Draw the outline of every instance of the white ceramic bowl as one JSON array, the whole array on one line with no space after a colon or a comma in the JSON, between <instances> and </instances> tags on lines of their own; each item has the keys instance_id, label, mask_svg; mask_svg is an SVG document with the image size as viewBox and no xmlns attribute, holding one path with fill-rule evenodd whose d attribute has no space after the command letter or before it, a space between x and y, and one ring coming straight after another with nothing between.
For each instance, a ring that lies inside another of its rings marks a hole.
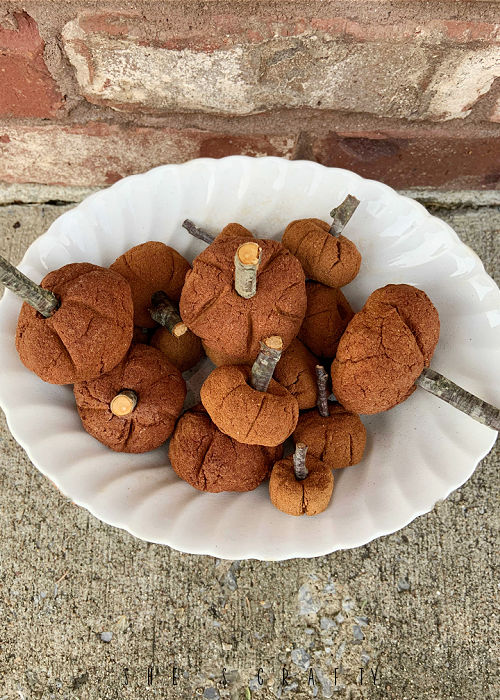
<instances>
[{"instance_id":1,"label":"white ceramic bowl","mask_svg":"<svg viewBox=\"0 0 500 700\"><path fill-rule=\"evenodd\" d=\"M386 413L363 418L369 435L362 464L336 473L336 486L330 506L321 516L295 518L276 511L269 501L267 483L247 494L205 494L180 480L169 466L166 447L141 455L114 454L83 431L75 407L71 388L47 385L23 367L15 351L14 338L20 301L8 291L0 303L0 400L13 435L36 465L63 493L107 523L126 529L139 538L168 545L185 552L209 554L225 558L281 559L316 556L363 544L383 534L392 533L432 507L469 478L480 459L491 449L497 434L420 389L403 404ZM199 159L180 165L168 165L120 181L108 189L92 195L70 212L65 213L28 249L20 268L37 282L49 271L71 262L86 261L106 266L131 246L150 240L163 240L191 260L205 247L180 228L186 216L215 234L228 222L238 221L261 237L279 238L289 220L311 216L328 219L328 212L350 192L362 202L345 231L362 252L363 261L359 276L343 290L356 311L373 290L388 283L409 283L425 290L439 310L442 334L431 366L488 401L499 404L500 293L474 252L462 244L452 229L421 206L380 183L364 179L351 172L302 161L291 162L276 158L229 157L219 160ZM189 381L194 391L208 371L207 364Z\"/></svg>"}]
</instances>

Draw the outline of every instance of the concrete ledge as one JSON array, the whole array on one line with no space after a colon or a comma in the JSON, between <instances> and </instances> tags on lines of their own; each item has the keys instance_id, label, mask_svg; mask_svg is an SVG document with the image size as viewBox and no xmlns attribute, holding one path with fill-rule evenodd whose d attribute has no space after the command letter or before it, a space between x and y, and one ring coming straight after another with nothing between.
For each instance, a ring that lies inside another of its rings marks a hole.
<instances>
[{"instance_id":1,"label":"concrete ledge","mask_svg":"<svg viewBox=\"0 0 500 700\"><path fill-rule=\"evenodd\" d=\"M91 194L103 188L97 187L84 187L56 185L5 183L0 182L0 205L17 204L64 203L78 203ZM430 188L416 188L410 189L398 190L401 194L415 199L425 205L434 206L444 208L471 207L471 208L500 206L500 190L489 190L481 191L473 190L443 191Z\"/></svg>"}]
</instances>

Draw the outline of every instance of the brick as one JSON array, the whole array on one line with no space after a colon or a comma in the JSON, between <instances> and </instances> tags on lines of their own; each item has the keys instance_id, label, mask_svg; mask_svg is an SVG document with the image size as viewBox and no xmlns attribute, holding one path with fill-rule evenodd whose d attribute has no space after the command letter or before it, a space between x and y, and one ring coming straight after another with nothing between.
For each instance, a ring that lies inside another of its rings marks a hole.
<instances>
[{"instance_id":1,"label":"brick","mask_svg":"<svg viewBox=\"0 0 500 700\"><path fill-rule=\"evenodd\" d=\"M88 30L88 17L86 23L74 19L63 28L64 48L75 69L81 92L90 102L108 105L118 110L160 113L168 111L199 111L235 115L246 115L278 108L303 106L401 116L408 112L422 88L428 69L429 51L422 46L381 41L353 44L352 40L330 39L311 29L296 36L286 36L287 28L276 28L274 37L252 42L246 37L239 44L215 47L205 45L176 48L153 44L126 34L126 25L122 26L123 35Z\"/></svg>"},{"instance_id":2,"label":"brick","mask_svg":"<svg viewBox=\"0 0 500 700\"><path fill-rule=\"evenodd\" d=\"M436 130L415 128L410 133L406 130L378 131L356 131L313 135L302 131L296 139L291 128L289 135L273 135L238 133L231 134L207 130L120 126L94 122L80 125L0 126L0 180L11 182L25 182L87 186L107 185L124 176L143 171L164 163L179 162L198 157L219 157L236 154L260 156L308 157L326 165L351 169L365 177L377 179L397 188L427 186L448 189L466 188L475 189L499 187L499 142L488 133L460 138L443 134Z\"/></svg>"},{"instance_id":3,"label":"brick","mask_svg":"<svg viewBox=\"0 0 500 700\"><path fill-rule=\"evenodd\" d=\"M19 117L39 117L46 118L56 116L63 102L63 98L48 70L43 58L44 44L34 20L26 12L18 12L13 14L18 29L9 29L0 26L0 76L1 80L0 99L0 115Z\"/></svg>"},{"instance_id":4,"label":"brick","mask_svg":"<svg viewBox=\"0 0 500 700\"><path fill-rule=\"evenodd\" d=\"M334 133L318 138L313 142L312 151L313 157L323 165L347 168L365 177L379 180L398 189L424 186L448 189L494 189L500 186L500 149L498 139L490 137L473 137L459 138L431 132L424 135L409 135L400 131L386 132Z\"/></svg>"},{"instance_id":5,"label":"brick","mask_svg":"<svg viewBox=\"0 0 500 700\"><path fill-rule=\"evenodd\" d=\"M423 110L420 116L436 121L443 121L458 118L465 118L470 112L472 107L482 95L489 91L496 77L500 77L500 46L496 45L474 50L467 50L462 48L449 50L446 56L439 66L427 91L430 98L427 108Z\"/></svg>"},{"instance_id":6,"label":"brick","mask_svg":"<svg viewBox=\"0 0 500 700\"><path fill-rule=\"evenodd\" d=\"M66 126L57 125L37 126L0 126L0 180L8 182L23 182L88 186L108 185L124 176L144 171L161 164L181 162L198 157L218 157L237 153L251 156L268 155L291 157L295 139L290 137L259 135L231 136L226 134L192 129L180 130L165 128L125 127L100 123L91 123L86 125Z\"/></svg>"},{"instance_id":7,"label":"brick","mask_svg":"<svg viewBox=\"0 0 500 700\"><path fill-rule=\"evenodd\" d=\"M140 12L83 12L66 24L62 32L65 50L75 70L81 94L90 102L120 111L157 114L172 112L201 112L241 116L283 108L307 107L316 109L369 114L393 118L445 120L468 115L471 107L489 88L496 72L498 24L463 18L474 13L454 12L454 19L446 17L420 19L412 8L400 9L390 21L381 9L377 20L366 8L355 18L330 14L332 9L312 0L308 13L301 3L293 20L285 9L273 16L258 8L240 6L239 12L221 11L209 5L196 3L180 12L175 2L169 10L168 19L155 23L154 36Z\"/></svg>"}]
</instances>

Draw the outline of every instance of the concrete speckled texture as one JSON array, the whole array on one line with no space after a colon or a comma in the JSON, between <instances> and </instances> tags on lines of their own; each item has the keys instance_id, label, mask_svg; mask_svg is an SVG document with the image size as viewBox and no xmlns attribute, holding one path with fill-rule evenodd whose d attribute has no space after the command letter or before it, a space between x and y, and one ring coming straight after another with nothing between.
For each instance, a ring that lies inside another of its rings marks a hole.
<instances>
[{"instance_id":1,"label":"concrete speckled texture","mask_svg":"<svg viewBox=\"0 0 500 700\"><path fill-rule=\"evenodd\" d=\"M500 692L495 672L499 652L496 598L498 594L496 543L498 539L498 450L493 450L463 487L401 531L360 548L312 560L294 560L282 563L227 562L207 557L180 554L166 547L145 543L100 522L67 500L36 470L11 436L2 417L0 424L0 699L62 698L110 700L116 698L228 698L235 700L254 698L393 698L397 700L496 698ZM480 256L490 274L498 278L500 213L493 199L421 194ZM0 194L0 252L18 263L27 246L72 204L9 204L9 196ZM15 200L36 202L44 198L18 188ZM79 199L61 188L46 200ZM287 685L282 685L283 667L288 674ZM171 682L174 665L176 685Z\"/></svg>"}]
</instances>

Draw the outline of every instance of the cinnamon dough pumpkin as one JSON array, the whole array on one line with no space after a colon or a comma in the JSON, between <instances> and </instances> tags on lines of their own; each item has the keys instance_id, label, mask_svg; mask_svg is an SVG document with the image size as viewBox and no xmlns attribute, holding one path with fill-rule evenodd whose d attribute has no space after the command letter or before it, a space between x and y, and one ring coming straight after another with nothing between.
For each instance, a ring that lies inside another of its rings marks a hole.
<instances>
[{"instance_id":1,"label":"cinnamon dough pumpkin","mask_svg":"<svg viewBox=\"0 0 500 700\"><path fill-rule=\"evenodd\" d=\"M88 433L107 446L118 452L141 453L154 449L164 443L173 431L175 423L182 409L186 391L186 385L179 370L158 349L136 343L120 364L111 371L94 380L75 384L74 393L78 410L83 426Z\"/></svg>"},{"instance_id":2,"label":"cinnamon dough pumpkin","mask_svg":"<svg viewBox=\"0 0 500 700\"><path fill-rule=\"evenodd\" d=\"M331 358L335 357L339 341L349 322L354 314L348 301L340 289L326 286L318 282L308 280L306 284L307 308L303 323L297 336L318 358Z\"/></svg>"},{"instance_id":3,"label":"cinnamon dough pumpkin","mask_svg":"<svg viewBox=\"0 0 500 700\"><path fill-rule=\"evenodd\" d=\"M354 243L342 235L337 237L330 234L330 224L319 219L310 218L293 221L287 226L282 238L283 245L295 256L299 259L307 277L330 287L341 287L352 281L358 273L361 265L361 256Z\"/></svg>"},{"instance_id":4,"label":"cinnamon dough pumpkin","mask_svg":"<svg viewBox=\"0 0 500 700\"><path fill-rule=\"evenodd\" d=\"M150 344L164 353L171 362L182 372L186 371L196 365L204 355L203 349L200 339L193 333L189 330L179 337L176 336L164 328L160 328L154 333Z\"/></svg>"},{"instance_id":5,"label":"cinnamon dough pumpkin","mask_svg":"<svg viewBox=\"0 0 500 700\"><path fill-rule=\"evenodd\" d=\"M171 301L175 302L179 301L186 274L190 268L189 264L175 249L158 241L150 241L136 246L117 258L110 268L123 276L129 283L131 288L134 307L134 321L135 325L147 328L151 328L157 325L150 315L151 300L155 292L163 291Z\"/></svg>"},{"instance_id":6,"label":"cinnamon dough pumpkin","mask_svg":"<svg viewBox=\"0 0 500 700\"><path fill-rule=\"evenodd\" d=\"M317 359L298 338L295 338L281 357L274 371L274 378L296 398L300 410L309 409L316 405L317 397L317 388L315 366L316 368Z\"/></svg>"},{"instance_id":7,"label":"cinnamon dough pumpkin","mask_svg":"<svg viewBox=\"0 0 500 700\"><path fill-rule=\"evenodd\" d=\"M230 224L221 233L194 261L192 270L187 273L180 301L180 313L183 320L192 331L202 339L208 354L213 350L230 360L232 364L251 364L258 354L260 341L265 337L275 334L281 336L285 350L298 332L306 310L305 277L299 261L293 256L277 241L265 239L255 239L249 231L236 224ZM246 242L255 242L261 250L256 275L256 293L250 298L244 298L237 293L235 287L235 256L238 250Z\"/></svg>"},{"instance_id":8,"label":"cinnamon dough pumpkin","mask_svg":"<svg viewBox=\"0 0 500 700\"><path fill-rule=\"evenodd\" d=\"M323 462L329 467L335 469L344 468L359 463L362 459L366 443L366 430L358 415L348 411L341 405L328 403L329 416L323 416L315 409L303 413L299 418L293 437L296 443L304 443L308 445L308 453Z\"/></svg>"},{"instance_id":9,"label":"cinnamon dough pumpkin","mask_svg":"<svg viewBox=\"0 0 500 700\"><path fill-rule=\"evenodd\" d=\"M16 346L21 360L25 366L47 382L55 384L67 384L90 379L109 371L119 363L129 349L133 332L133 308L130 287L127 281L116 272L88 263L73 263L51 272L43 279L40 286L53 292L60 301L60 305L50 317L45 318L26 302L22 306L18 319L16 334Z\"/></svg>"},{"instance_id":10,"label":"cinnamon dough pumpkin","mask_svg":"<svg viewBox=\"0 0 500 700\"><path fill-rule=\"evenodd\" d=\"M278 461L274 466L271 473L269 484L270 499L274 506L283 512L295 516L300 516L305 514L309 516L317 515L326 509L331 499L334 485L334 478L330 467L307 453L305 463L308 474L304 479L297 479L294 470L293 456Z\"/></svg>"},{"instance_id":11,"label":"cinnamon dough pumpkin","mask_svg":"<svg viewBox=\"0 0 500 700\"><path fill-rule=\"evenodd\" d=\"M281 444L291 435L297 423L299 411L297 400L275 380L271 379L267 391L257 391L249 384L251 369L246 366L223 366L215 369L208 377L202 386L200 394L202 402L215 425L223 432L242 443L263 445L271 447Z\"/></svg>"},{"instance_id":12,"label":"cinnamon dough pumpkin","mask_svg":"<svg viewBox=\"0 0 500 700\"><path fill-rule=\"evenodd\" d=\"M368 299L362 310L352 319L340 341L335 359L331 366L332 387L337 400L347 409L356 413L371 414L387 410L400 403L410 396L416 388L415 381L425 367L429 366L439 335L439 316L433 304L424 292L409 285L389 285L374 292Z\"/></svg>"},{"instance_id":13,"label":"cinnamon dough pumpkin","mask_svg":"<svg viewBox=\"0 0 500 700\"><path fill-rule=\"evenodd\" d=\"M240 443L222 432L216 427L201 404L183 414L179 420L169 445L169 457L173 468L179 477L201 491L215 492L232 491L241 492L253 490L267 478L273 463L282 456L283 450L282 445L272 448Z\"/></svg>"}]
</instances>

